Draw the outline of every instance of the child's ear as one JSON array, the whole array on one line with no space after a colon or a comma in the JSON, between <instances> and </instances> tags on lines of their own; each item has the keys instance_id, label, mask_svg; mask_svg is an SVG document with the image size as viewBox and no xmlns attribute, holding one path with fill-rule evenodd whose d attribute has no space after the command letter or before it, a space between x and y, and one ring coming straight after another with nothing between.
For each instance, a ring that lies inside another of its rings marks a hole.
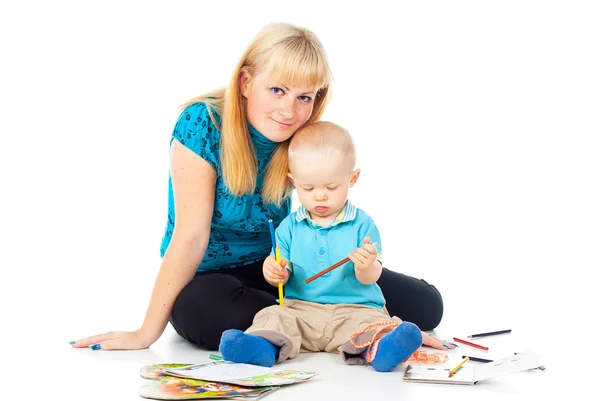
<instances>
[{"instance_id":1,"label":"child's ear","mask_svg":"<svg viewBox=\"0 0 600 401\"><path fill-rule=\"evenodd\" d=\"M249 94L249 90L251 82L251 77L249 73L246 68L244 68L240 71L239 76L239 81L240 91L242 95L242 96L247 98Z\"/></svg>"},{"instance_id":2,"label":"child's ear","mask_svg":"<svg viewBox=\"0 0 600 401\"><path fill-rule=\"evenodd\" d=\"M360 169L357 169L353 171L350 179L350 188L352 188L354 186L360 175Z\"/></svg>"},{"instance_id":3,"label":"child's ear","mask_svg":"<svg viewBox=\"0 0 600 401\"><path fill-rule=\"evenodd\" d=\"M296 186L295 183L294 178L292 174L288 172L287 175L287 176L294 187Z\"/></svg>"}]
</instances>

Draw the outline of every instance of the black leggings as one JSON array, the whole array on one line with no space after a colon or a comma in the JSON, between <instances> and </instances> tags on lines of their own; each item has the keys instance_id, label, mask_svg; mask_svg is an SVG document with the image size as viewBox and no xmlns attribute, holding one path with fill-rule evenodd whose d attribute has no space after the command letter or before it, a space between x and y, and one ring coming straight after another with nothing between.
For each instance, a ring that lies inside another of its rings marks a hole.
<instances>
[{"instance_id":1,"label":"black leggings","mask_svg":"<svg viewBox=\"0 0 600 401\"><path fill-rule=\"evenodd\" d=\"M262 273L262 261L242 267L197 273L193 280L184 287L175 302L170 321L176 332L188 341L210 350L217 350L222 332L228 329L238 329L243 331L251 326L255 314L263 308L276 304L277 289L266 282ZM436 288L425 281L392 271L384 268L378 283L386 300L386 306L390 315L397 316L404 321L412 322L424 331L432 330L440 323L443 313L443 303L441 295Z\"/></svg>"}]
</instances>

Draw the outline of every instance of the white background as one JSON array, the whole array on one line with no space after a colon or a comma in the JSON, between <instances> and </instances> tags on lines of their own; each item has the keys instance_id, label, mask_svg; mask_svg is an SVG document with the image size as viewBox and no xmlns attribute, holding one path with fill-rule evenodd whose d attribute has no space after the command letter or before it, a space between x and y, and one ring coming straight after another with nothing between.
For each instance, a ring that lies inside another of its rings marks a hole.
<instances>
[{"instance_id":1,"label":"white background","mask_svg":"<svg viewBox=\"0 0 600 401\"><path fill-rule=\"evenodd\" d=\"M31 361L27 350L68 347L68 341L110 330L130 330L140 326L160 262L159 248L166 222L169 139L181 104L193 97L225 85L242 51L262 26L273 21L303 25L317 34L325 46L335 78L334 98L324 117L350 129L357 144L362 175L351 195L353 202L373 216L382 234L385 266L435 283L446 300L443 324L472 331L483 316L504 329L519 321L531 330L559 330L564 341L581 341L580 332L589 328L597 315L595 272L600 265L600 73L600 10L594 1L509 1L395 2L394 8L382 1L331 3L306 1L37 2L0 5L0 136L2 289L3 341L8 358Z\"/></svg>"}]
</instances>

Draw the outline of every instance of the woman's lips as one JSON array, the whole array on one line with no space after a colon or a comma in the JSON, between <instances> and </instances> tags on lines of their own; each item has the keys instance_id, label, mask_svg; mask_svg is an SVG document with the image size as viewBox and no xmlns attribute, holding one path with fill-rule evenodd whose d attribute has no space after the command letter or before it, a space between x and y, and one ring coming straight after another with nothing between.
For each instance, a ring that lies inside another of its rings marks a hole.
<instances>
[{"instance_id":1,"label":"woman's lips","mask_svg":"<svg viewBox=\"0 0 600 401\"><path fill-rule=\"evenodd\" d=\"M276 120L272 119L272 121L273 121L281 128L288 128L292 126L292 124L288 124L280 122Z\"/></svg>"}]
</instances>

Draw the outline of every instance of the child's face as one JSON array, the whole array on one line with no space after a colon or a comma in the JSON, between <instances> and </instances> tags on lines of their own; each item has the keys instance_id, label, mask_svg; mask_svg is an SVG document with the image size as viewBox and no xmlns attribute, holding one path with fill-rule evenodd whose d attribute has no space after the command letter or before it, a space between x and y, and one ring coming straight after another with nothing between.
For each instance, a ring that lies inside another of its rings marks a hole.
<instances>
[{"instance_id":1,"label":"child's face","mask_svg":"<svg viewBox=\"0 0 600 401\"><path fill-rule=\"evenodd\" d=\"M240 80L241 93L247 99L247 114L250 124L267 138L275 142L282 142L290 138L311 116L317 89L316 87L293 87L281 84L275 85L266 81L264 76L259 74L252 79L243 71Z\"/></svg>"},{"instance_id":2,"label":"child's face","mask_svg":"<svg viewBox=\"0 0 600 401\"><path fill-rule=\"evenodd\" d=\"M331 223L343 208L348 197L349 189L354 186L361 170L353 170L349 160L339 153L327 156L319 155L303 160L302 155L290 166L291 170L289 177L296 188L299 200L308 211L314 221L323 226Z\"/></svg>"}]
</instances>

